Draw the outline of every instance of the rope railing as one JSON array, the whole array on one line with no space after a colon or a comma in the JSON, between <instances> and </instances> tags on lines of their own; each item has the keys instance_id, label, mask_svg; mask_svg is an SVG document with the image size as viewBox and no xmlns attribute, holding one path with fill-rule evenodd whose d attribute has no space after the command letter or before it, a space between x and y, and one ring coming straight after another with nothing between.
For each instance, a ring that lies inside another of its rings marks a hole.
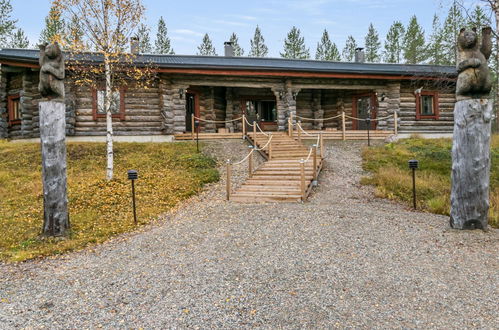
<instances>
[{"instance_id":1,"label":"rope railing","mask_svg":"<svg viewBox=\"0 0 499 330\"><path fill-rule=\"evenodd\" d=\"M243 116L239 117L235 119L229 120L225 120L221 121L217 120L210 120L204 119L194 116L192 117L196 120L197 120L208 123L229 123L242 120L243 118Z\"/></svg>"},{"instance_id":2,"label":"rope railing","mask_svg":"<svg viewBox=\"0 0 499 330\"><path fill-rule=\"evenodd\" d=\"M394 117L394 115L389 115L384 117L374 118L361 118L350 116L345 114L345 117L350 119L359 121L366 120L377 121L386 119Z\"/></svg>"},{"instance_id":3,"label":"rope railing","mask_svg":"<svg viewBox=\"0 0 499 330\"><path fill-rule=\"evenodd\" d=\"M325 118L308 118L296 115L294 116L297 118L302 119L300 120L311 121L326 121L335 119L341 117L341 114L336 116Z\"/></svg>"}]
</instances>

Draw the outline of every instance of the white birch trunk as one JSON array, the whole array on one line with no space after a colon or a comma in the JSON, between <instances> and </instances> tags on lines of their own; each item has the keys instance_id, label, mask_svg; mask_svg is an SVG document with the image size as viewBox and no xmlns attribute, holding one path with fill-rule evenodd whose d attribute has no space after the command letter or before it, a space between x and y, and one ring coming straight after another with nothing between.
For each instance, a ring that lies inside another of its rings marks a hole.
<instances>
[{"instance_id":1,"label":"white birch trunk","mask_svg":"<svg viewBox=\"0 0 499 330\"><path fill-rule=\"evenodd\" d=\"M490 165L490 148L491 120L493 109L493 101L488 99L471 99L458 101L455 105L454 112L454 128L452 152L452 177L450 226L457 229L473 229L477 228L486 229L488 220L489 200Z\"/></svg>"},{"instance_id":2,"label":"white birch trunk","mask_svg":"<svg viewBox=\"0 0 499 330\"><path fill-rule=\"evenodd\" d=\"M65 114L65 103L58 101L43 101L39 103L40 132L42 161L42 172L44 207L44 211L43 236L65 236L69 234L70 225L69 221L67 191L66 156L65 131L66 127Z\"/></svg>"},{"instance_id":3,"label":"white birch trunk","mask_svg":"<svg viewBox=\"0 0 499 330\"><path fill-rule=\"evenodd\" d=\"M114 168L113 137L113 134L111 100L112 94L111 76L109 60L106 56L104 66L105 64L105 75L106 79L105 92L105 97L106 125L106 149L107 157L106 176L107 180L112 180L113 176Z\"/></svg>"}]
</instances>

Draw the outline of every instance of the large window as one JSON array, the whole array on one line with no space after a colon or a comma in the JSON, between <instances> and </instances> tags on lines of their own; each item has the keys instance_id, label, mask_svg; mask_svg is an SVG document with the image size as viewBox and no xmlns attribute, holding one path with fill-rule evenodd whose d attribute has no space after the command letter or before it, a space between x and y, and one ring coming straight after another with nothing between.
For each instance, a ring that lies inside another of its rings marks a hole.
<instances>
[{"instance_id":1,"label":"large window","mask_svg":"<svg viewBox=\"0 0 499 330\"><path fill-rule=\"evenodd\" d=\"M110 96L112 118L118 118L124 121L125 117L124 89L119 89L112 92ZM101 118L106 116L105 105L105 90L101 89L93 90L93 114L94 120Z\"/></svg>"},{"instance_id":2,"label":"large window","mask_svg":"<svg viewBox=\"0 0 499 330\"><path fill-rule=\"evenodd\" d=\"M416 95L416 119L438 119L439 114L438 103L438 93L429 91L422 91L421 93Z\"/></svg>"},{"instance_id":3,"label":"large window","mask_svg":"<svg viewBox=\"0 0 499 330\"><path fill-rule=\"evenodd\" d=\"M246 115L254 120L265 122L272 122L276 121L277 117L276 108L276 101L250 100L246 102Z\"/></svg>"},{"instance_id":4,"label":"large window","mask_svg":"<svg viewBox=\"0 0 499 330\"><path fill-rule=\"evenodd\" d=\"M12 95L8 96L8 117L9 125L13 125L22 123L21 122L22 116L21 112L20 95L18 94L14 94L16 95Z\"/></svg>"}]
</instances>

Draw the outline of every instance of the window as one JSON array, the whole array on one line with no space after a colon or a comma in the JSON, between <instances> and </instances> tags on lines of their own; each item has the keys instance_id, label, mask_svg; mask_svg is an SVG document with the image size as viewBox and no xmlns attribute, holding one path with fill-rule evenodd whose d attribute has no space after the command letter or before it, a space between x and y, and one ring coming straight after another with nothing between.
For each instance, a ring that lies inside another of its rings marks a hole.
<instances>
[{"instance_id":1,"label":"window","mask_svg":"<svg viewBox=\"0 0 499 330\"><path fill-rule=\"evenodd\" d=\"M416 95L416 120L423 119L433 119L437 120L439 118L438 99L438 93L429 91L422 91L421 93Z\"/></svg>"},{"instance_id":2,"label":"window","mask_svg":"<svg viewBox=\"0 0 499 330\"><path fill-rule=\"evenodd\" d=\"M276 109L276 105L275 101L268 101L253 100L249 101L246 101L246 107L245 105L246 115L250 118L254 118L259 121L266 122L272 122L276 121L277 117Z\"/></svg>"},{"instance_id":3,"label":"window","mask_svg":"<svg viewBox=\"0 0 499 330\"><path fill-rule=\"evenodd\" d=\"M111 98L111 112L113 118L118 118L124 121L125 117L124 89L122 88L118 90L112 91L110 98ZM98 118L105 118L106 114L105 107L105 89L93 90L93 119L95 120Z\"/></svg>"},{"instance_id":4,"label":"window","mask_svg":"<svg viewBox=\"0 0 499 330\"><path fill-rule=\"evenodd\" d=\"M20 94L15 94L17 95L12 95L8 96L8 117L9 125L20 124L21 122L22 117L21 113Z\"/></svg>"}]
</instances>

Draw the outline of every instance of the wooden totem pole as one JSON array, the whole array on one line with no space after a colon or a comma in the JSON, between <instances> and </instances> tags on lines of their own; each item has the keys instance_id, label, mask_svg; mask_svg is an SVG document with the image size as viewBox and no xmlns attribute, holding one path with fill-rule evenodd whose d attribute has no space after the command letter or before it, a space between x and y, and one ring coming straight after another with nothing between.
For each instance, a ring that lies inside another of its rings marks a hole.
<instances>
[{"instance_id":1,"label":"wooden totem pole","mask_svg":"<svg viewBox=\"0 0 499 330\"><path fill-rule=\"evenodd\" d=\"M458 76L456 88L456 102L454 110L454 128L452 152L452 179L450 225L457 229L473 229L478 228L485 229L487 225L489 206L490 158L490 142L493 102L489 97L492 85L487 61L490 56L492 47L491 40L491 27L482 29L482 40L480 44L475 28L472 31L461 29L458 39L458 46L459 56L457 66Z\"/></svg>"},{"instance_id":2,"label":"wooden totem pole","mask_svg":"<svg viewBox=\"0 0 499 330\"><path fill-rule=\"evenodd\" d=\"M67 236L70 228L68 209L67 188L65 131L66 127L65 112L65 99L64 84L65 72L64 57L60 47L57 43L40 45L40 75L39 90L44 99L39 104L40 131L42 160L42 173L44 204L44 211L43 236Z\"/></svg>"}]
</instances>

